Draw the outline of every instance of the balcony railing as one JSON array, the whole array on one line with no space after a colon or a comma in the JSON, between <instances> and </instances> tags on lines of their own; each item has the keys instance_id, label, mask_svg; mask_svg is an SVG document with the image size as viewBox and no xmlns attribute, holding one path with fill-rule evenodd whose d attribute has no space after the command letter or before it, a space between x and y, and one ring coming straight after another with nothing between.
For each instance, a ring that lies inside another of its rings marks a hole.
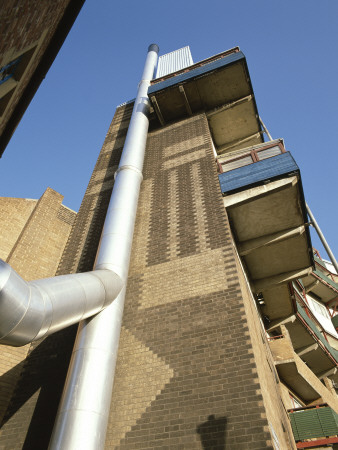
<instances>
[{"instance_id":1,"label":"balcony railing","mask_svg":"<svg viewBox=\"0 0 338 450\"><path fill-rule=\"evenodd\" d=\"M315 273L319 276L334 289L338 290L338 275L331 273L326 267L323 261L319 258L315 256L314 257L314 258L316 265Z\"/></svg>"},{"instance_id":2,"label":"balcony railing","mask_svg":"<svg viewBox=\"0 0 338 450\"><path fill-rule=\"evenodd\" d=\"M322 345L325 349L328 354L337 362L338 360L338 351L333 348L324 337L323 335L318 329L314 320L313 320L309 317L308 316L305 311L297 301L296 304L297 312L312 332L313 336L317 338L317 339Z\"/></svg>"},{"instance_id":3,"label":"balcony railing","mask_svg":"<svg viewBox=\"0 0 338 450\"><path fill-rule=\"evenodd\" d=\"M283 143L284 142L280 139L272 142L259 145L253 147L244 152L242 151L237 155L218 158L220 173L228 172L235 169L255 163L278 155L286 152Z\"/></svg>"}]
</instances>

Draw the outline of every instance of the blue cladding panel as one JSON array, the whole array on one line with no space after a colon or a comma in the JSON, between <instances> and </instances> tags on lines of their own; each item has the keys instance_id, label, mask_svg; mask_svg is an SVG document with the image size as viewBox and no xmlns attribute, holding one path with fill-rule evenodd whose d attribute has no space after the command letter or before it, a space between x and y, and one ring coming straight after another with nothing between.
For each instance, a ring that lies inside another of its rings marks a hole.
<instances>
[{"instance_id":1,"label":"blue cladding panel","mask_svg":"<svg viewBox=\"0 0 338 450\"><path fill-rule=\"evenodd\" d=\"M289 152L287 152L282 154L239 168L233 170L219 175L219 179L222 193L228 193L232 191L239 191L247 189L252 185L259 184L267 180L279 178L283 175L286 175L295 171L299 172L299 169L297 165Z\"/></svg>"},{"instance_id":2,"label":"blue cladding panel","mask_svg":"<svg viewBox=\"0 0 338 450\"><path fill-rule=\"evenodd\" d=\"M239 51L205 65L194 69L188 72L181 74L158 83L153 85L149 87L148 91L148 95L162 90L177 84L202 75L206 73L223 67L240 60L245 60L244 54L240 51Z\"/></svg>"}]
</instances>

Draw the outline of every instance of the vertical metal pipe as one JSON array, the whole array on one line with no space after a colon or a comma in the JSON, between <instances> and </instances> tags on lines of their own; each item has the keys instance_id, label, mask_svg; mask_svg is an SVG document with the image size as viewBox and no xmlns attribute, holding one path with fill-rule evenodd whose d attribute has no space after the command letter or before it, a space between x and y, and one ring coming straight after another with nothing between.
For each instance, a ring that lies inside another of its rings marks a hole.
<instances>
[{"instance_id":1,"label":"vertical metal pipe","mask_svg":"<svg viewBox=\"0 0 338 450\"><path fill-rule=\"evenodd\" d=\"M319 237L331 261L337 273L338 273L338 265L336 260L324 236L307 203L306 202L306 206L308 214L310 218L311 222L316 230Z\"/></svg>"},{"instance_id":2,"label":"vertical metal pipe","mask_svg":"<svg viewBox=\"0 0 338 450\"><path fill-rule=\"evenodd\" d=\"M66 382L51 440L50 449L75 450L98 450L104 447L118 347L124 305L125 287L110 306L95 316L80 323ZM142 179L142 171L149 121L148 117L150 106L147 92L156 66L159 48L155 43L149 46L141 82L140 82L123 151L118 169L98 252L95 269L107 269L114 270L121 277L125 284L127 279L135 219L140 186Z\"/></svg>"}]
</instances>

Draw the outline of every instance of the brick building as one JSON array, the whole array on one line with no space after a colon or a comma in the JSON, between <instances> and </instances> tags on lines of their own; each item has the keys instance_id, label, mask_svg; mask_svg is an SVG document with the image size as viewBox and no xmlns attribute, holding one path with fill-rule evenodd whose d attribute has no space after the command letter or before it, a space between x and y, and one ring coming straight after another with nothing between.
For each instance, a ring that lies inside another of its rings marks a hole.
<instances>
[{"instance_id":1,"label":"brick building","mask_svg":"<svg viewBox=\"0 0 338 450\"><path fill-rule=\"evenodd\" d=\"M244 54L236 47L199 63L180 66L162 73L152 81L148 91L151 105L142 183L138 205L117 363L105 445L106 449L278 449L334 447L338 441L336 383L338 336L333 324L338 291L337 274L317 255L313 256L299 168L281 139L265 143ZM31 345L3 421L0 448L47 448L66 375L76 331L75 325ZM57 269L58 275L92 270L133 107L133 100L117 108Z\"/></svg>"},{"instance_id":2,"label":"brick building","mask_svg":"<svg viewBox=\"0 0 338 450\"><path fill-rule=\"evenodd\" d=\"M27 281L39 278L53 277L55 273L75 219L76 213L62 204L63 196L48 187L39 200L31 199L9 198L0 197L0 258L7 262ZM29 352L30 345L20 347L2 346L0 357L0 370L1 374L0 383L0 420L2 421L22 369L26 357Z\"/></svg>"},{"instance_id":3,"label":"brick building","mask_svg":"<svg viewBox=\"0 0 338 450\"><path fill-rule=\"evenodd\" d=\"M0 18L1 27L0 52L0 156L1 156L18 123L56 56L85 0L46 0L42 2L33 0L8 0L1 5Z\"/></svg>"}]
</instances>

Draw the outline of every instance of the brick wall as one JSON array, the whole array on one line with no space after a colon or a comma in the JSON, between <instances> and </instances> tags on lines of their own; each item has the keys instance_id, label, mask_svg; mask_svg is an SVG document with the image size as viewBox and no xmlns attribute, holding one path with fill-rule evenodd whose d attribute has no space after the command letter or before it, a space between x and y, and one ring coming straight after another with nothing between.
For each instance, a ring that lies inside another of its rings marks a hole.
<instances>
[{"instance_id":1,"label":"brick wall","mask_svg":"<svg viewBox=\"0 0 338 450\"><path fill-rule=\"evenodd\" d=\"M0 199L0 206L3 206L1 219L2 229L1 249L4 259L26 280L41 278L55 275L57 267L75 218L76 213L62 205L63 196L53 190L48 188L39 200L16 199L6 198ZM29 369L29 363L25 359L28 353L32 354L36 344L18 348L6 346L0 346L0 422L3 418L16 384L23 370ZM38 388L32 390L27 379L23 378L23 382L28 388L25 394L26 400L31 395L36 395ZM36 374L32 371L30 383L37 386ZM53 358L52 350L43 357L39 355L42 363L44 359ZM12 437L18 445L17 433L12 431ZM0 448L13 448L10 440L5 446ZM17 408L13 397L12 408ZM3 434L6 434L6 424L3 429ZM8 414L5 418L6 423L9 418Z\"/></svg>"},{"instance_id":2,"label":"brick wall","mask_svg":"<svg viewBox=\"0 0 338 450\"><path fill-rule=\"evenodd\" d=\"M0 259L6 260L8 256L24 227L28 219L36 205L37 200L2 197L0 199Z\"/></svg>"},{"instance_id":3,"label":"brick wall","mask_svg":"<svg viewBox=\"0 0 338 450\"><path fill-rule=\"evenodd\" d=\"M102 148L95 166L84 197L77 215L75 223L70 235L58 269L58 274L64 274L89 271L93 269L96 254L106 213L114 182L114 174L118 166L132 110L133 104L118 109L109 128Z\"/></svg>"},{"instance_id":4,"label":"brick wall","mask_svg":"<svg viewBox=\"0 0 338 450\"><path fill-rule=\"evenodd\" d=\"M47 188L45 192L39 200L24 226L18 239L13 246L7 257L6 261L27 281L39 278L45 278L55 275L62 254L76 216L76 213L62 205L63 196L50 188Z\"/></svg>"}]
</instances>

